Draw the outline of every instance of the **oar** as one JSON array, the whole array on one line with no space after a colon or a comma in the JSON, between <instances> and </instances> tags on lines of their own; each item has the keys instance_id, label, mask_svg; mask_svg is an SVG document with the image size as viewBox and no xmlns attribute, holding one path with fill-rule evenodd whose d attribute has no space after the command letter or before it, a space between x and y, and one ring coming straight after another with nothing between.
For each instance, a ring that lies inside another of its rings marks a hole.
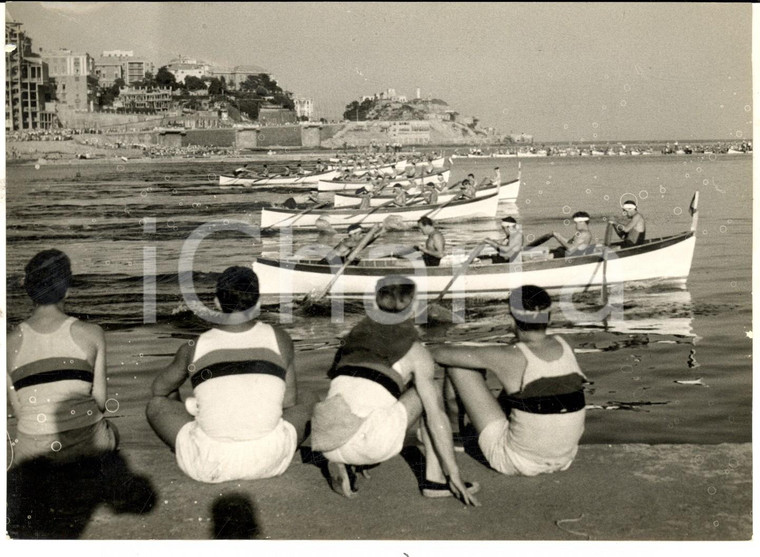
<instances>
[{"instance_id":1,"label":"oar","mask_svg":"<svg viewBox=\"0 0 760 557\"><path fill-rule=\"evenodd\" d=\"M536 247L544 243L549 240L553 237L553 233L549 233L543 235L531 242L525 245L525 248L531 248Z\"/></svg>"},{"instance_id":2,"label":"oar","mask_svg":"<svg viewBox=\"0 0 760 557\"><path fill-rule=\"evenodd\" d=\"M608 302L607 271L607 260L608 251L611 239L611 235L613 227L612 223L608 222L606 227L604 239L602 275L602 304L605 309ZM608 315L605 311L605 315L603 321L605 332L608 328Z\"/></svg>"},{"instance_id":3,"label":"oar","mask_svg":"<svg viewBox=\"0 0 760 557\"><path fill-rule=\"evenodd\" d=\"M453 275L451 279L444 288L431 303L439 303L454 283L468 268L472 262L480 253L486 245L486 242L481 242L472 249L465 260Z\"/></svg>"},{"instance_id":4,"label":"oar","mask_svg":"<svg viewBox=\"0 0 760 557\"><path fill-rule=\"evenodd\" d=\"M431 307L439 315L446 315L446 321L453 321L451 312L438 304L453 285L456 280L466 272L472 262L480 253L486 245L486 242L481 242L471 250L466 259L454 273L451 279L435 299L428 303L427 310L430 314Z\"/></svg>"},{"instance_id":5,"label":"oar","mask_svg":"<svg viewBox=\"0 0 760 557\"><path fill-rule=\"evenodd\" d=\"M449 200L429 211L423 215L429 217L430 215L435 213L441 210L452 203L459 200L456 196Z\"/></svg>"},{"instance_id":6,"label":"oar","mask_svg":"<svg viewBox=\"0 0 760 557\"><path fill-rule=\"evenodd\" d=\"M277 225L292 218L294 223L304 215L316 209L319 209L330 204L326 202L322 202L307 208L294 215L289 216L266 227L261 229L261 231L267 230Z\"/></svg>"},{"instance_id":7,"label":"oar","mask_svg":"<svg viewBox=\"0 0 760 557\"><path fill-rule=\"evenodd\" d=\"M380 222L372 227L352 252L347 256L345 261L325 287L318 291L311 293L304 298L303 302L312 304L318 301L326 295L330 290L349 265L370 242L375 239L375 235L381 227Z\"/></svg>"},{"instance_id":8,"label":"oar","mask_svg":"<svg viewBox=\"0 0 760 557\"><path fill-rule=\"evenodd\" d=\"M394 199L392 199L379 205L371 208L363 218L356 223L358 224L362 223L365 219L378 210L384 207L388 206L394 202ZM361 213L350 213L343 216L344 219L352 218L357 216Z\"/></svg>"}]
</instances>

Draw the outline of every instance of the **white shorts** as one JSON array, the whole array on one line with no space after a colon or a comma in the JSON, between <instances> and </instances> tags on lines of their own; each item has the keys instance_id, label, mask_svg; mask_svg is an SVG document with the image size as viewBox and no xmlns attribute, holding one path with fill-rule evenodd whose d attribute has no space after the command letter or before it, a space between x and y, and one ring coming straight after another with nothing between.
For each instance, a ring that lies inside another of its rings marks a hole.
<instances>
[{"instance_id":1,"label":"white shorts","mask_svg":"<svg viewBox=\"0 0 760 557\"><path fill-rule=\"evenodd\" d=\"M505 475L517 475L532 476L566 470L571 465L577 451L577 445L569 457L560 459L548 459L543 462L538 462L517 453L511 446L511 432L509 426L509 422L506 418L502 420L496 420L488 424L480 434L478 440L478 444L491 467Z\"/></svg>"},{"instance_id":2,"label":"white shorts","mask_svg":"<svg viewBox=\"0 0 760 557\"><path fill-rule=\"evenodd\" d=\"M401 452L407 429L407 414L405 406L400 402L396 402L390 406L374 410L370 413L356 432L345 444L336 449L323 453L328 460L341 463L355 465L366 465L375 464L388 460Z\"/></svg>"},{"instance_id":3,"label":"white shorts","mask_svg":"<svg viewBox=\"0 0 760 557\"><path fill-rule=\"evenodd\" d=\"M244 441L221 440L209 437L199 426L196 421L189 422L182 427L177 436L175 449L177 462L182 471L195 480L210 483L216 483L233 480L270 478L281 474L288 468L297 447L297 436L294 426L281 418L279 424L269 433L260 439Z\"/></svg>"}]
</instances>

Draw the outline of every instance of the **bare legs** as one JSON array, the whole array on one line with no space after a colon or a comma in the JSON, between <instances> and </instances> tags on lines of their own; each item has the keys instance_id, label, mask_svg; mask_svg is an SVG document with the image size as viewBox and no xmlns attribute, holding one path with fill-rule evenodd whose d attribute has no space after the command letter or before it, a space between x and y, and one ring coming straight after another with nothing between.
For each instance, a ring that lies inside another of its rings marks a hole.
<instances>
[{"instance_id":1,"label":"bare legs","mask_svg":"<svg viewBox=\"0 0 760 557\"><path fill-rule=\"evenodd\" d=\"M467 414L478 433L482 432L488 424L505 418L504 412L498 402L488 389L484 375L477 371L463 368L447 368L447 374L451 379Z\"/></svg>"}]
</instances>

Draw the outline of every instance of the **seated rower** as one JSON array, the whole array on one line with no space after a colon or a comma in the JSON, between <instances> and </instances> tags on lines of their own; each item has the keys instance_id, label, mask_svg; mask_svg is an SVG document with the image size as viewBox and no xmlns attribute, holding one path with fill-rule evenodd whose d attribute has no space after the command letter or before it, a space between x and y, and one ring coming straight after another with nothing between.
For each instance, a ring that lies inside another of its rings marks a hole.
<instances>
[{"instance_id":1,"label":"seated rower","mask_svg":"<svg viewBox=\"0 0 760 557\"><path fill-rule=\"evenodd\" d=\"M361 197L361 200L358 209L362 210L371 208L372 193L368 189L361 187L356 190L355 194Z\"/></svg>"},{"instance_id":2,"label":"seated rower","mask_svg":"<svg viewBox=\"0 0 760 557\"><path fill-rule=\"evenodd\" d=\"M304 439L314 400L298 403L293 341L286 331L256 319L259 296L258 277L249 267L234 266L226 269L217 280L215 303L220 312L214 315L215 326L192 341L181 345L173 360L153 381L151 398L146 409L148 422L161 440L174 449L178 466L188 476L200 482L216 483L234 480L267 478L280 475L288 468L298 446ZM194 395L181 402L178 389L189 379Z\"/></svg>"},{"instance_id":3,"label":"seated rower","mask_svg":"<svg viewBox=\"0 0 760 557\"><path fill-rule=\"evenodd\" d=\"M355 223L348 226L347 231L347 236L342 240L319 262L320 264L339 265L346 263L348 257L363 240L365 232L361 225ZM358 263L359 259L354 259L353 264ZM372 241L378 237L376 236Z\"/></svg>"},{"instance_id":4,"label":"seated rower","mask_svg":"<svg viewBox=\"0 0 760 557\"><path fill-rule=\"evenodd\" d=\"M522 227L518 225L515 219L511 216L507 216L502 219L500 224L505 237L498 242L490 239L484 240L487 244L497 249L497 254L492 257L493 263L499 263L519 261L519 256L523 247L523 240Z\"/></svg>"},{"instance_id":5,"label":"seated rower","mask_svg":"<svg viewBox=\"0 0 760 557\"><path fill-rule=\"evenodd\" d=\"M646 231L646 224L642 215L638 212L636 203L632 200L628 200L623 203L622 207L624 215L628 218L628 222L624 224L617 223L611 219L608 221L618 235L623 240L622 247L624 248L636 246L644 243Z\"/></svg>"},{"instance_id":6,"label":"seated rower","mask_svg":"<svg viewBox=\"0 0 760 557\"><path fill-rule=\"evenodd\" d=\"M423 195L424 203L430 205L434 205L438 203L438 191L434 182L427 182L423 188Z\"/></svg>"},{"instance_id":7,"label":"seated rower","mask_svg":"<svg viewBox=\"0 0 760 557\"><path fill-rule=\"evenodd\" d=\"M393 187L393 193L394 197L393 201L391 205L399 207L405 207L407 204L407 196L406 192L403 187L400 183L396 183Z\"/></svg>"},{"instance_id":8,"label":"seated rower","mask_svg":"<svg viewBox=\"0 0 760 557\"><path fill-rule=\"evenodd\" d=\"M570 239L566 239L558 233L553 231L552 235L561 245L560 247L550 251L555 258L568 257L579 255L583 255L594 249L592 236L589 227L589 222L590 218L587 212L580 211L573 214L573 218L576 228L574 236Z\"/></svg>"},{"instance_id":9,"label":"seated rower","mask_svg":"<svg viewBox=\"0 0 760 557\"><path fill-rule=\"evenodd\" d=\"M354 327L342 341L329 374L330 384L326 400L316 404L311 422L312 449L321 452L327 460L327 470L331 488L338 494L351 498L356 494L353 478L356 468L377 464L401 454L408 429L414 428L424 447L425 468L419 486L423 496L432 498L455 497L467 505L480 505L474 495L480 485L463 481L456 461L450 425L445 413L439 388L434 380L433 360L423 344L413 323L415 284L408 277L388 276L378 281L375 288L376 308Z\"/></svg>"},{"instance_id":10,"label":"seated rower","mask_svg":"<svg viewBox=\"0 0 760 557\"><path fill-rule=\"evenodd\" d=\"M477 198L477 189L473 181L466 179L460 184L460 192L457 197L458 200L471 200Z\"/></svg>"},{"instance_id":11,"label":"seated rower","mask_svg":"<svg viewBox=\"0 0 760 557\"><path fill-rule=\"evenodd\" d=\"M316 243L328 246L333 246L334 238L337 232L332 226L329 220L325 216L321 216L316 219L315 226L318 232Z\"/></svg>"},{"instance_id":12,"label":"seated rower","mask_svg":"<svg viewBox=\"0 0 760 557\"><path fill-rule=\"evenodd\" d=\"M436 229L434 222L428 216L423 216L418 221L418 226L421 232L427 236L426 243L415 245L415 249L421 252L423 260L426 266L437 267L445 254L445 239L442 233Z\"/></svg>"},{"instance_id":13,"label":"seated rower","mask_svg":"<svg viewBox=\"0 0 760 557\"><path fill-rule=\"evenodd\" d=\"M572 349L561 336L547 334L551 308L551 299L545 290L537 286L525 285L512 291L509 298L510 313L514 322L518 343L476 346L437 345L431 348L433 357L451 380L477 435L477 443L491 467L505 475L533 476L567 470L574 460L585 425L585 400L583 384L586 379L577 362ZM485 379L489 370L503 387L498 399L494 397Z\"/></svg>"}]
</instances>

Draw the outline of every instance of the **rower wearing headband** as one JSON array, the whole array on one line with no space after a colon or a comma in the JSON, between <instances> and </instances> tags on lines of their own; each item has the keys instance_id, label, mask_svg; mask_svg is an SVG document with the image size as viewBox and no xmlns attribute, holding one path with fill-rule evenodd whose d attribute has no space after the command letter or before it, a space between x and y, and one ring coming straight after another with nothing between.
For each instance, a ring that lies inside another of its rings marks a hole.
<instances>
[{"instance_id":1,"label":"rower wearing headband","mask_svg":"<svg viewBox=\"0 0 760 557\"><path fill-rule=\"evenodd\" d=\"M499 241L486 238L485 242L492 247L496 248L497 252L492 259L493 263L498 263L511 262L515 261L523 247L523 239L522 228L513 217L507 216L502 219L500 224L505 237Z\"/></svg>"},{"instance_id":2,"label":"rower wearing headband","mask_svg":"<svg viewBox=\"0 0 760 557\"><path fill-rule=\"evenodd\" d=\"M624 215L628 218L628 223L624 224L617 223L610 219L610 223L620 238L623 239L622 247L625 248L643 244L645 239L646 225L643 216L639 213L635 201L629 200L623 203L622 207Z\"/></svg>"},{"instance_id":3,"label":"rower wearing headband","mask_svg":"<svg viewBox=\"0 0 760 557\"><path fill-rule=\"evenodd\" d=\"M566 239L561 235L556 232L552 232L553 236L562 246L551 251L555 258L575 256L576 255L583 255L588 249L592 247L592 236L589 227L590 216L585 211L580 211L573 214L573 221L575 222L576 230L574 235L571 239Z\"/></svg>"}]
</instances>

